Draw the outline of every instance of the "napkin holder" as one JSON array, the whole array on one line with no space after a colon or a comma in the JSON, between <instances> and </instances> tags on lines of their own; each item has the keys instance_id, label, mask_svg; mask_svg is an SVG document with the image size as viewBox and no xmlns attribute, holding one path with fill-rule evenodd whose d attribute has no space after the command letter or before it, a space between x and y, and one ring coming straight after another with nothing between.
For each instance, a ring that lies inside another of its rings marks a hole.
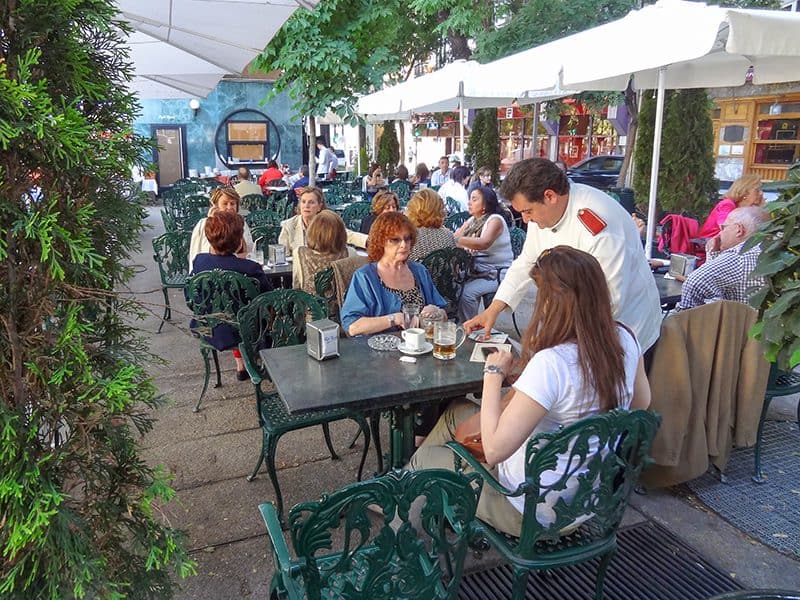
<instances>
[{"instance_id":1,"label":"napkin holder","mask_svg":"<svg viewBox=\"0 0 800 600\"><path fill-rule=\"evenodd\" d=\"M691 272L695 270L697 257L692 255L676 253L673 253L670 257L670 262L669 275L673 277L678 276L687 277Z\"/></svg>"},{"instance_id":2,"label":"napkin holder","mask_svg":"<svg viewBox=\"0 0 800 600\"><path fill-rule=\"evenodd\" d=\"M306 324L307 342L307 351L310 356L320 361L340 356L338 347L339 337L339 325L330 319L320 319Z\"/></svg>"},{"instance_id":3,"label":"napkin holder","mask_svg":"<svg viewBox=\"0 0 800 600\"><path fill-rule=\"evenodd\" d=\"M274 265L281 265L286 264L286 250L284 246L280 244L269 244L268 247L268 262Z\"/></svg>"}]
</instances>

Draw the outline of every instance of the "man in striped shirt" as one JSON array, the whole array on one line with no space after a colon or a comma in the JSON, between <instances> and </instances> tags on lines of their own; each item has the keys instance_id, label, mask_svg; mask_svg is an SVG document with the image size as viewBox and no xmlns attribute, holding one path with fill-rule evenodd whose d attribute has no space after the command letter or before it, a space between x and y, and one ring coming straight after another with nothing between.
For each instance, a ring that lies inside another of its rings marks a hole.
<instances>
[{"instance_id":1,"label":"man in striped shirt","mask_svg":"<svg viewBox=\"0 0 800 600\"><path fill-rule=\"evenodd\" d=\"M707 262L688 276L683 286L681 299L675 309L684 310L719 300L728 300L746 303L752 291L765 283L761 277L749 277L756 265L761 249L759 244L742 252L744 243L769 219L769 213L761 207L750 206L735 209L729 213L718 234L707 242Z\"/></svg>"}]
</instances>

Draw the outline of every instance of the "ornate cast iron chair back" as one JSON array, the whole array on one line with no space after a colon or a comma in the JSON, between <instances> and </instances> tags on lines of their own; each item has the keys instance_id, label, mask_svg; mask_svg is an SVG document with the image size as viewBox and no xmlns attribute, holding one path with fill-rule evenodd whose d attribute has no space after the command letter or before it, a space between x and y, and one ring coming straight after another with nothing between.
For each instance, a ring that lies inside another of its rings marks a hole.
<instances>
[{"instance_id":1,"label":"ornate cast iron chair back","mask_svg":"<svg viewBox=\"0 0 800 600\"><path fill-rule=\"evenodd\" d=\"M355 202L346 207L342 213L342 218L347 228L353 231L359 231L363 219L371 213L371 204L366 202Z\"/></svg>"},{"instance_id":2,"label":"ornate cast iron chair back","mask_svg":"<svg viewBox=\"0 0 800 600\"><path fill-rule=\"evenodd\" d=\"M316 295L321 298L327 303L328 311L328 317L339 323L339 307L337 303L335 282L333 268L328 267L316 273L314 284Z\"/></svg>"},{"instance_id":3,"label":"ornate cast iron chair back","mask_svg":"<svg viewBox=\"0 0 800 600\"><path fill-rule=\"evenodd\" d=\"M186 231L169 231L153 239L154 260L158 266L162 290L165 301L165 310L158 330L159 334L165 321L171 319L171 311L168 289L184 289L188 276L188 259L191 233Z\"/></svg>"},{"instance_id":4,"label":"ornate cast iron chair back","mask_svg":"<svg viewBox=\"0 0 800 600\"><path fill-rule=\"evenodd\" d=\"M248 194L240 198L240 206L248 211L261 210L266 210L268 207L268 202L267 197L262 194Z\"/></svg>"},{"instance_id":5,"label":"ornate cast iron chair back","mask_svg":"<svg viewBox=\"0 0 800 600\"><path fill-rule=\"evenodd\" d=\"M297 505L291 509L289 516L291 542L298 559L292 562L277 524L272 505L264 504L260 508L272 541L277 568L272 587L275 592L311 599L333 597L342 599L383 598L456 599L481 484L480 477L436 469L412 472L392 471L382 477L350 485L317 501ZM333 547L334 534L343 540L335 552L322 554ZM383 516L370 518L368 507L379 507ZM409 518L418 511L420 520Z\"/></svg>"},{"instance_id":6,"label":"ornate cast iron chair back","mask_svg":"<svg viewBox=\"0 0 800 600\"><path fill-rule=\"evenodd\" d=\"M526 231L517 227L511 227L509 230L513 255L515 259L520 255L523 249L526 238Z\"/></svg>"},{"instance_id":7,"label":"ornate cast iron chair back","mask_svg":"<svg viewBox=\"0 0 800 600\"><path fill-rule=\"evenodd\" d=\"M457 214L463 210L460 203L453 198L448 196L449 197L444 198L445 208L448 215L453 216Z\"/></svg>"},{"instance_id":8,"label":"ornate cast iron chair back","mask_svg":"<svg viewBox=\"0 0 800 600\"><path fill-rule=\"evenodd\" d=\"M397 194L401 206L405 206L411 198L411 185L408 181L400 180L396 180L388 185L390 190Z\"/></svg>"},{"instance_id":9,"label":"ornate cast iron chair back","mask_svg":"<svg viewBox=\"0 0 800 600\"><path fill-rule=\"evenodd\" d=\"M277 245L281 229L281 225L269 224L264 224L251 227L251 234L257 248L265 252L268 245L273 244Z\"/></svg>"},{"instance_id":10,"label":"ornate cast iron chair back","mask_svg":"<svg viewBox=\"0 0 800 600\"><path fill-rule=\"evenodd\" d=\"M465 212L458 212L452 213L447 217L445 218L444 225L446 228L454 232L467 220L470 216L468 212L464 211Z\"/></svg>"},{"instance_id":11,"label":"ornate cast iron chair back","mask_svg":"<svg viewBox=\"0 0 800 600\"><path fill-rule=\"evenodd\" d=\"M472 257L466 250L459 248L448 248L436 250L423 257L420 261L429 271L436 287L440 293L448 302L446 310L451 319L456 315L465 282L473 261Z\"/></svg>"},{"instance_id":12,"label":"ornate cast iron chair back","mask_svg":"<svg viewBox=\"0 0 800 600\"><path fill-rule=\"evenodd\" d=\"M245 217L245 221L251 229L254 227L265 225L273 225L280 226L282 219L280 215L274 211L264 209L266 210L256 210L252 211Z\"/></svg>"}]
</instances>

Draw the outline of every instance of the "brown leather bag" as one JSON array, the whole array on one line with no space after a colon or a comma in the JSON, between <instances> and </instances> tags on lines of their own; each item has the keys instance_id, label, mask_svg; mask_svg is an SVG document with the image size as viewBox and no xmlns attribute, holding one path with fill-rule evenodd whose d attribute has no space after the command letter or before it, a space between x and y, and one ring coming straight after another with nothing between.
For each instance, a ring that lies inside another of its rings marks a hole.
<instances>
[{"instance_id":1,"label":"brown leather bag","mask_svg":"<svg viewBox=\"0 0 800 600\"><path fill-rule=\"evenodd\" d=\"M480 412L477 413L462 421L456 426L454 437L455 441L461 444L481 463L486 463L486 459L484 453L480 429Z\"/></svg>"}]
</instances>

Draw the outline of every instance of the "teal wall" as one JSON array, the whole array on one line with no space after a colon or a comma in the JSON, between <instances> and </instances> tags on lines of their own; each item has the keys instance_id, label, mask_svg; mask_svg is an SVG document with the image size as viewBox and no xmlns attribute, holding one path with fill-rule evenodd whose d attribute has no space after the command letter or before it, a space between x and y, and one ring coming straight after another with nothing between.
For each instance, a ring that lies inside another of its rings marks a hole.
<instances>
[{"instance_id":1,"label":"teal wall","mask_svg":"<svg viewBox=\"0 0 800 600\"><path fill-rule=\"evenodd\" d=\"M200 108L194 117L189 106L189 99L147 99L141 101L142 113L134 122L134 132L148 137L152 135L152 125L185 125L188 169L203 170L205 166L227 168L219 161L215 147L215 134L220 123L232 112L243 109L252 109L260 111L270 118L274 126L270 128L270 136L274 141L276 132L280 139L278 163L288 163L293 170L299 168L302 151L302 123L294 118L290 99L286 93L282 93L266 104L261 104L273 87L270 83L255 81L226 81L222 80L206 99L200 98Z\"/></svg>"}]
</instances>

